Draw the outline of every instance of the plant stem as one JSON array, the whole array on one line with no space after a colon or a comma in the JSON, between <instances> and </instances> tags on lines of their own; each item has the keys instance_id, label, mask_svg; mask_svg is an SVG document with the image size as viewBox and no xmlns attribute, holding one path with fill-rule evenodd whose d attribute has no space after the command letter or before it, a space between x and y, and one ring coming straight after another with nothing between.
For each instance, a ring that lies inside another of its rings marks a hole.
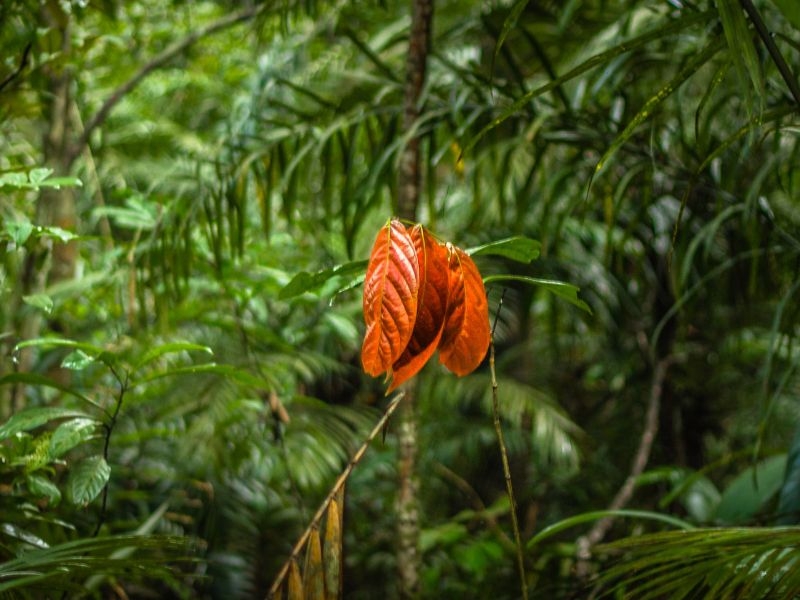
<instances>
[{"instance_id":1,"label":"plant stem","mask_svg":"<svg viewBox=\"0 0 800 600\"><path fill-rule=\"evenodd\" d=\"M384 413L355 453L313 517L307 528L297 541L288 558L279 572L266 596L269 599L280 597L281 586L287 575L292 562L298 558L313 529L318 527L330 503L336 496L345 483L354 468L358 464L372 441L385 426L404 396L404 392L399 392L390 402Z\"/></svg>"},{"instance_id":2,"label":"plant stem","mask_svg":"<svg viewBox=\"0 0 800 600\"><path fill-rule=\"evenodd\" d=\"M501 453L505 482L510 504L510 509L513 533L515 542L520 579L522 596L524 600L528 600L528 592L523 553L523 549L517 515L517 507L514 494L506 446L500 420L499 410L498 387L495 368L495 349L492 335L489 348L490 356L489 362L491 377L493 409L493 420Z\"/></svg>"}]
</instances>

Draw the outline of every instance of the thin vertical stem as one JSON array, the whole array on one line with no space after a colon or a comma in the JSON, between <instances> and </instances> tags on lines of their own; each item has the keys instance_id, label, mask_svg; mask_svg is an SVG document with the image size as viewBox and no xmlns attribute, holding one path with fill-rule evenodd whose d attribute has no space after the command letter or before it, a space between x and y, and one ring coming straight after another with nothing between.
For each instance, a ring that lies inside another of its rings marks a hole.
<instances>
[{"instance_id":1,"label":"thin vertical stem","mask_svg":"<svg viewBox=\"0 0 800 600\"><path fill-rule=\"evenodd\" d=\"M496 375L494 335L505 293L505 289L499 301L498 309L492 329L489 350L489 362L491 378L493 411L493 421L500 449L507 493L510 503L510 509L513 533L516 550L522 596L523 600L528 600L528 589L524 561L523 548L517 514L517 506L513 488L507 450L500 420L498 386Z\"/></svg>"}]
</instances>

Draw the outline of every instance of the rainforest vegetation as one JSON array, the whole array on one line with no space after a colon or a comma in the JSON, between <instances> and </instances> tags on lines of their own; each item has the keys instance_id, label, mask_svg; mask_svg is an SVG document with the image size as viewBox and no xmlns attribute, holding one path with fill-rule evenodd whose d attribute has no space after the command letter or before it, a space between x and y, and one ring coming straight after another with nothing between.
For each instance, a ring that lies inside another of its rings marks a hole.
<instances>
[{"instance_id":1,"label":"rainforest vegetation","mask_svg":"<svg viewBox=\"0 0 800 600\"><path fill-rule=\"evenodd\" d=\"M800 598L800 182L800 4L795 0L30 0L1 0L0 22L0 593L7 598L509 598Z\"/></svg>"}]
</instances>

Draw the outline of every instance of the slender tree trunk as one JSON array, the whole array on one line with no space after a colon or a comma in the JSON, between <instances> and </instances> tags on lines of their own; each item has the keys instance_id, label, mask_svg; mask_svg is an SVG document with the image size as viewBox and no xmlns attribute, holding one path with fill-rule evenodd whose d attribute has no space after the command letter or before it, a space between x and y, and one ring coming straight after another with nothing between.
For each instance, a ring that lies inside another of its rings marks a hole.
<instances>
[{"instance_id":1,"label":"slender tree trunk","mask_svg":"<svg viewBox=\"0 0 800 600\"><path fill-rule=\"evenodd\" d=\"M418 450L417 422L414 393L410 383L403 386L406 396L399 410L398 454L397 539L398 540L397 557L400 597L406 599L418 597L420 576L418 482L416 475L416 462ZM433 0L412 0L412 19L408 50L404 96L403 131L408 133L415 127L420 111L419 105L425 78L427 59L430 42L433 11ZM397 207L400 219L416 220L421 188L420 151L419 137L415 134L408 142L400 158Z\"/></svg>"}]
</instances>

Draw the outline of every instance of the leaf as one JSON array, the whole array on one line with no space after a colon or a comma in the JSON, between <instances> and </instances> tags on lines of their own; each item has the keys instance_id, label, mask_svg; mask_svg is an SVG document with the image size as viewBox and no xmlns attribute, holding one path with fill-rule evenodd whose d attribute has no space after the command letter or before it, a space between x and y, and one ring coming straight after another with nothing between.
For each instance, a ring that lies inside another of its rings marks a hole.
<instances>
[{"instance_id":1,"label":"leaf","mask_svg":"<svg viewBox=\"0 0 800 600\"><path fill-rule=\"evenodd\" d=\"M592 314L592 310L587 303L578 298L579 288L575 285L559 281L542 279L525 276L509 275L491 275L484 279L484 283L489 283L501 281L517 281L539 286L558 296L590 314Z\"/></svg>"},{"instance_id":2,"label":"leaf","mask_svg":"<svg viewBox=\"0 0 800 600\"><path fill-rule=\"evenodd\" d=\"M305 597L302 578L296 560L292 559L290 563L288 577L288 587L286 596L287 600L305 600ZM279 597L283 597L281 593Z\"/></svg>"},{"instance_id":3,"label":"leaf","mask_svg":"<svg viewBox=\"0 0 800 600\"><path fill-rule=\"evenodd\" d=\"M34 168L29 172L28 177L31 183L38 184L42 182L48 178L54 171L50 168Z\"/></svg>"},{"instance_id":4,"label":"leaf","mask_svg":"<svg viewBox=\"0 0 800 600\"><path fill-rule=\"evenodd\" d=\"M419 225L415 225L410 232L419 261L420 277L417 314L413 332L407 346L400 357L392 366L392 381L386 392L388 394L419 371L434 353L441 339L447 310L449 291L449 261L447 248L439 243Z\"/></svg>"},{"instance_id":5,"label":"leaf","mask_svg":"<svg viewBox=\"0 0 800 600\"><path fill-rule=\"evenodd\" d=\"M88 415L80 411L57 407L36 407L23 410L15 414L0 427L0 440L6 439L21 431L28 431L56 419L73 418L90 418Z\"/></svg>"},{"instance_id":6,"label":"leaf","mask_svg":"<svg viewBox=\"0 0 800 600\"><path fill-rule=\"evenodd\" d=\"M484 285L477 267L468 254L458 247L448 244L449 258L449 302L439 350L441 363L455 374L462 376L472 372L482 361L488 349L491 334L489 326L488 305Z\"/></svg>"},{"instance_id":7,"label":"leaf","mask_svg":"<svg viewBox=\"0 0 800 600\"><path fill-rule=\"evenodd\" d=\"M397 220L393 220L379 232L371 252L364 284L363 307L366 330L361 356L364 371L373 376L389 371L394 363L402 354L412 335L416 319L419 284L419 266L413 242L403 224Z\"/></svg>"},{"instance_id":8,"label":"leaf","mask_svg":"<svg viewBox=\"0 0 800 600\"><path fill-rule=\"evenodd\" d=\"M495 65L502 46L509 34L515 27L519 17L527 5L529 0L517 0L511 9L503 24L502 30L496 42L491 64L490 75L493 79Z\"/></svg>"},{"instance_id":9,"label":"leaf","mask_svg":"<svg viewBox=\"0 0 800 600\"><path fill-rule=\"evenodd\" d=\"M159 345L149 350L136 364L136 370L159 358L166 354L173 353L194 351L198 351L213 355L212 349L208 346L187 342L174 342Z\"/></svg>"},{"instance_id":10,"label":"leaf","mask_svg":"<svg viewBox=\"0 0 800 600\"><path fill-rule=\"evenodd\" d=\"M324 574L322 560L322 550L319 532L316 527L311 530L307 544L305 565L303 573L303 585L307 598L323 600L324 596Z\"/></svg>"},{"instance_id":11,"label":"leaf","mask_svg":"<svg viewBox=\"0 0 800 600\"><path fill-rule=\"evenodd\" d=\"M49 441L49 455L54 458L59 457L80 444L86 442L94 436L95 430L99 422L93 419L77 418L65 422L59 425L53 433Z\"/></svg>"},{"instance_id":12,"label":"leaf","mask_svg":"<svg viewBox=\"0 0 800 600\"><path fill-rule=\"evenodd\" d=\"M61 501L61 493L58 487L51 481L47 478L43 476L35 474L29 474L26 478L26 482L29 492L37 497L46 497L51 506L55 506Z\"/></svg>"},{"instance_id":13,"label":"leaf","mask_svg":"<svg viewBox=\"0 0 800 600\"><path fill-rule=\"evenodd\" d=\"M278 297L283 300L289 299L319 287L330 279L336 276L351 277L358 275L364 270L367 265L367 261L354 261L312 273L304 271L297 273L280 291Z\"/></svg>"},{"instance_id":14,"label":"leaf","mask_svg":"<svg viewBox=\"0 0 800 600\"><path fill-rule=\"evenodd\" d=\"M794 525L800 523L800 428L798 428L788 454L785 474L780 492L776 523L778 525Z\"/></svg>"},{"instance_id":15,"label":"leaf","mask_svg":"<svg viewBox=\"0 0 800 600\"><path fill-rule=\"evenodd\" d=\"M16 246L23 246L28 239L33 231L34 227L30 222L23 221L21 222L9 222L5 223L5 231L13 241Z\"/></svg>"},{"instance_id":16,"label":"leaf","mask_svg":"<svg viewBox=\"0 0 800 600\"><path fill-rule=\"evenodd\" d=\"M18 343L15 347L15 351L27 347L61 347L72 348L80 350L109 366L114 367L117 363L117 359L114 355L98 346L73 340L62 338L41 337L28 340Z\"/></svg>"},{"instance_id":17,"label":"leaf","mask_svg":"<svg viewBox=\"0 0 800 600\"><path fill-rule=\"evenodd\" d=\"M100 493L109 480L111 471L110 467L103 456L95 455L84 458L71 469L66 488L68 501L78 506L85 506L95 499Z\"/></svg>"},{"instance_id":18,"label":"leaf","mask_svg":"<svg viewBox=\"0 0 800 600\"><path fill-rule=\"evenodd\" d=\"M25 296L22 298L25 303L41 310L46 314L50 314L54 306L53 300L47 295L42 293Z\"/></svg>"},{"instance_id":19,"label":"leaf","mask_svg":"<svg viewBox=\"0 0 800 600\"><path fill-rule=\"evenodd\" d=\"M523 263L527 264L539 257L541 248L541 243L535 240L525 237L519 236L515 236L486 244L466 251L470 256L489 255L495 255L502 256Z\"/></svg>"},{"instance_id":20,"label":"leaf","mask_svg":"<svg viewBox=\"0 0 800 600\"><path fill-rule=\"evenodd\" d=\"M741 5L737 0L715 0L718 10L723 30L729 49L729 54L738 74L746 95L752 98L752 90L747 84L748 76L760 99L764 97L764 83L758 56L754 46L749 26Z\"/></svg>"},{"instance_id":21,"label":"leaf","mask_svg":"<svg viewBox=\"0 0 800 600\"><path fill-rule=\"evenodd\" d=\"M78 349L68 354L61 362L61 367L66 369L79 371L84 369L96 361L93 357Z\"/></svg>"},{"instance_id":22,"label":"leaf","mask_svg":"<svg viewBox=\"0 0 800 600\"><path fill-rule=\"evenodd\" d=\"M325 587L325 600L335 600L341 597L343 563L342 558L342 513L341 509L344 499L344 484L339 490L336 496L331 499L327 511L323 550L323 556Z\"/></svg>"},{"instance_id":23,"label":"leaf","mask_svg":"<svg viewBox=\"0 0 800 600\"><path fill-rule=\"evenodd\" d=\"M772 499L781 487L786 467L787 457L784 453L766 459L740 473L723 492L714 517L718 522L731 525L743 523L752 520L768 501Z\"/></svg>"}]
</instances>

